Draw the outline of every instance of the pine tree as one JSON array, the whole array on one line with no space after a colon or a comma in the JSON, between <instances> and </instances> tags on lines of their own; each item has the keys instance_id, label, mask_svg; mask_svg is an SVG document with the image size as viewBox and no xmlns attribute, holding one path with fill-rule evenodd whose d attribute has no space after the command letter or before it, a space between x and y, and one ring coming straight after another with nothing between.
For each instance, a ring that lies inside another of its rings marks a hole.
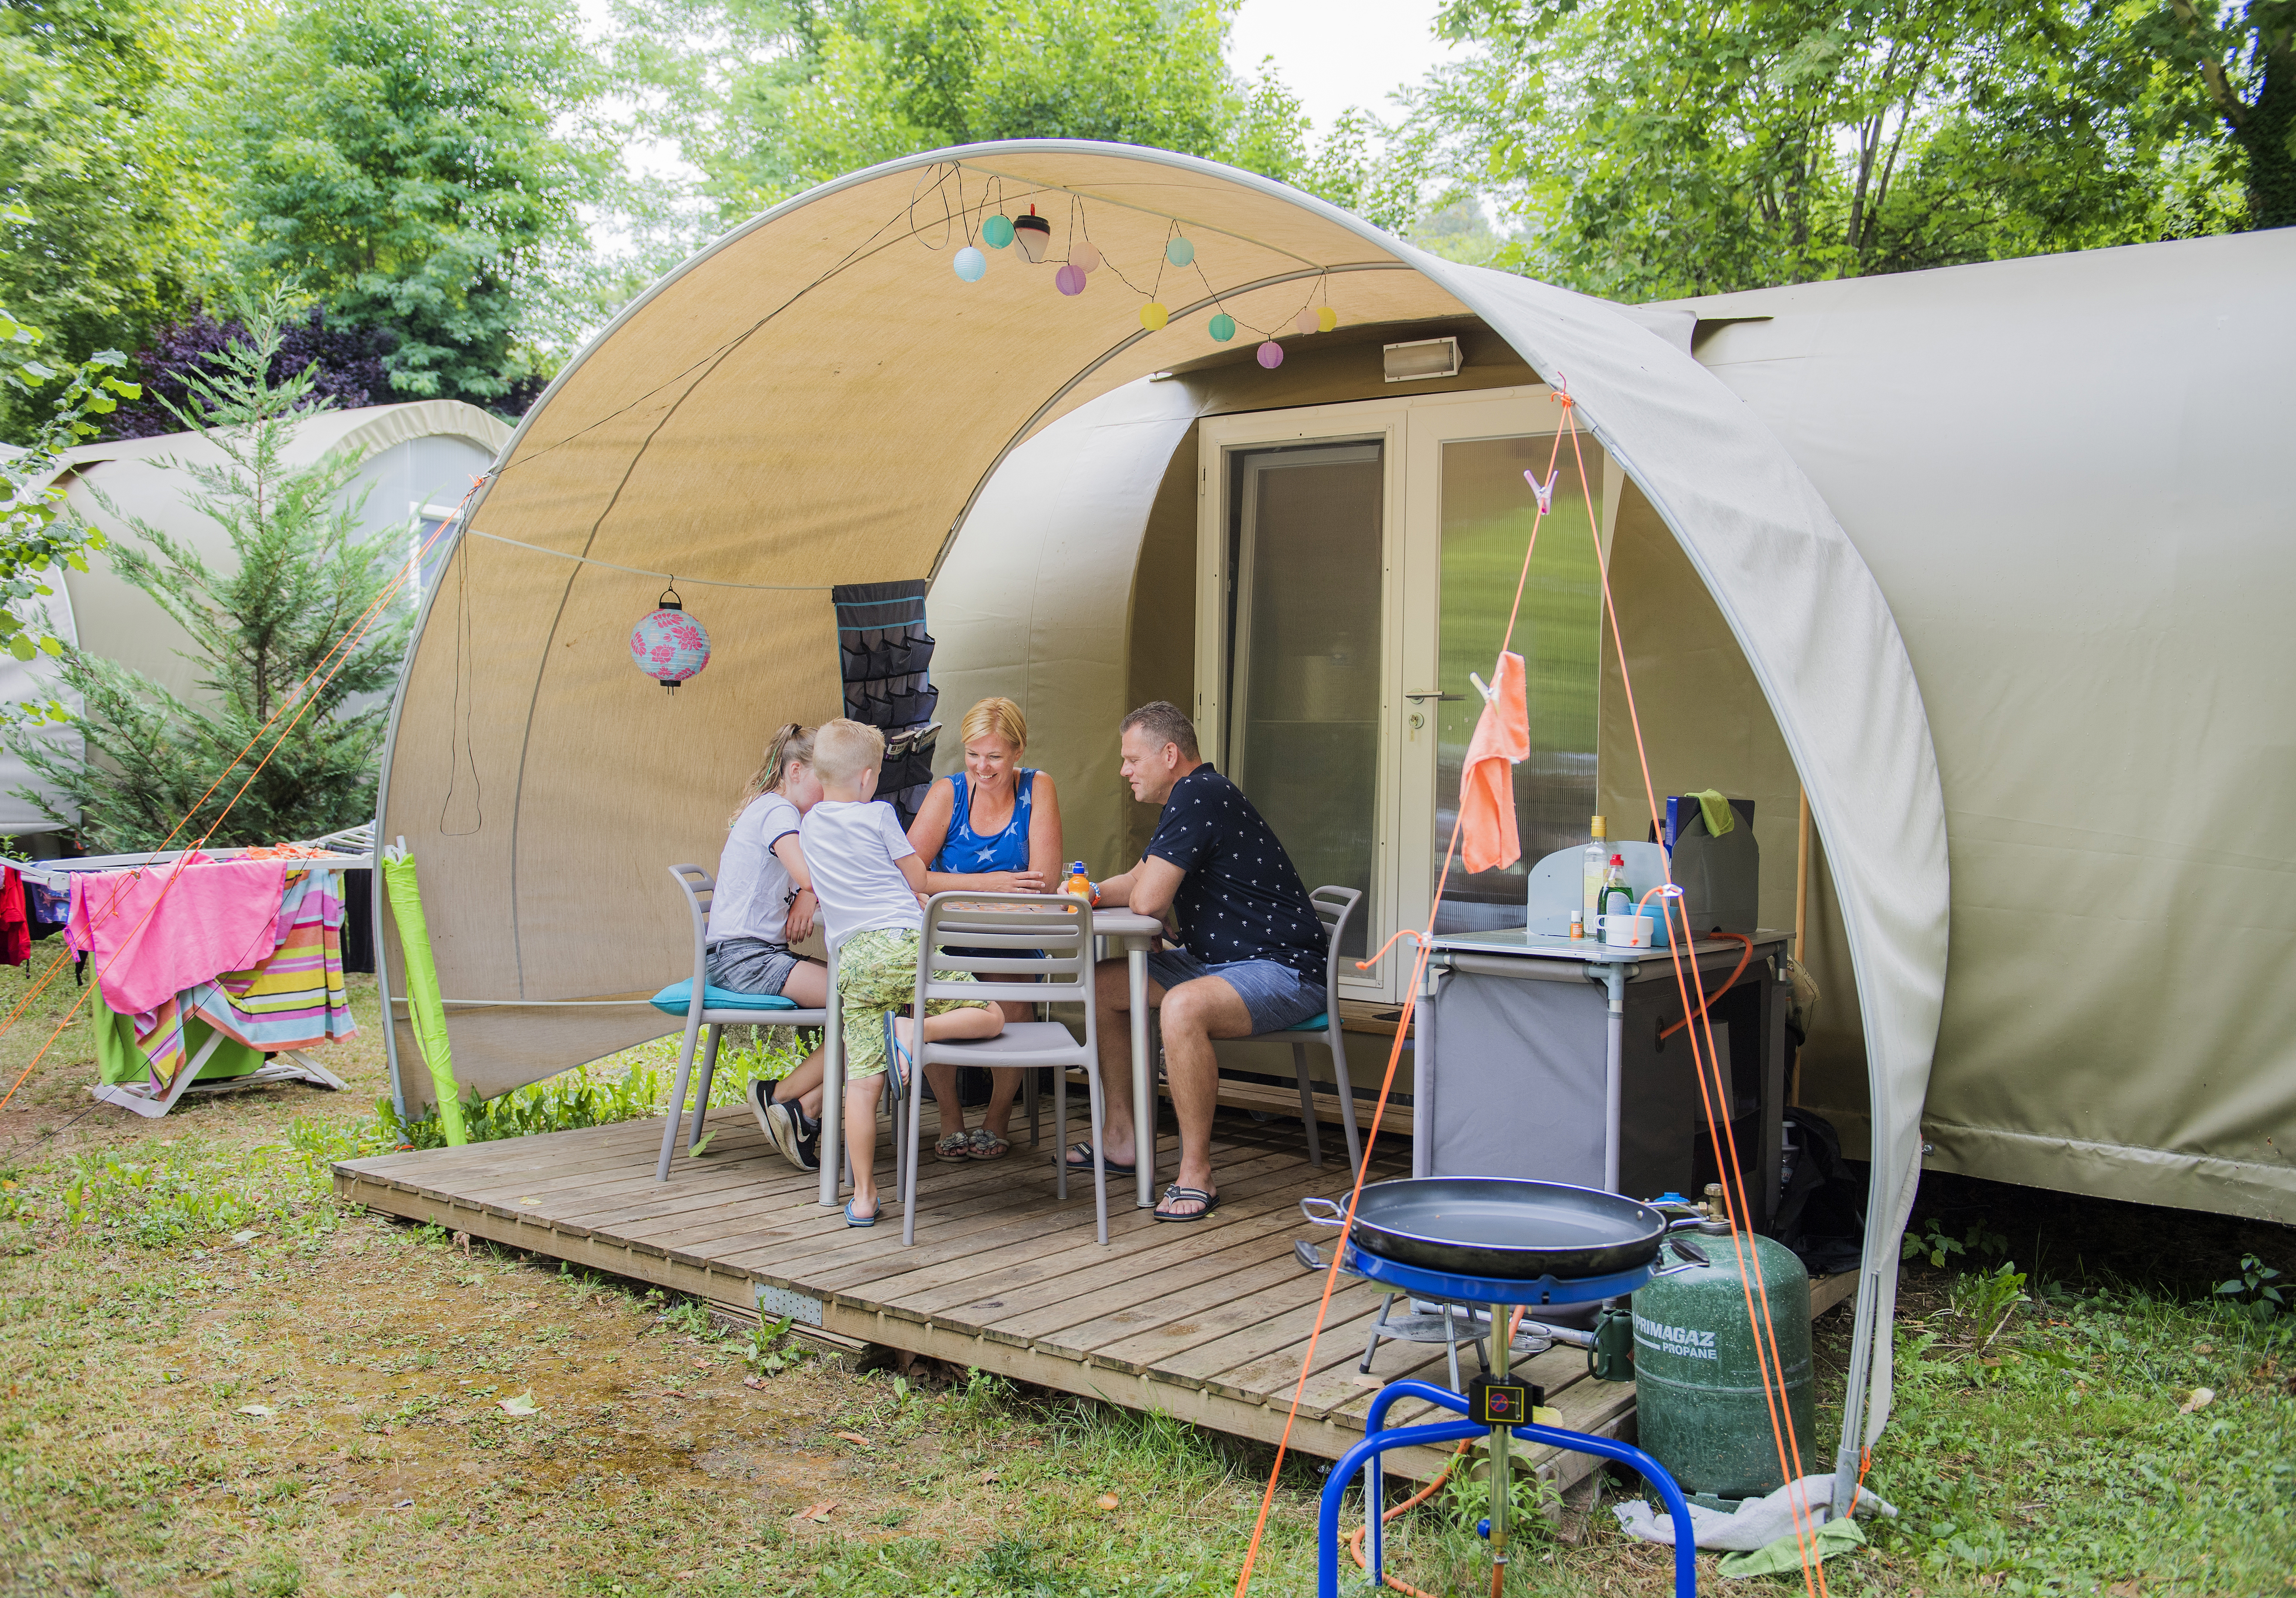
<instances>
[{"instance_id":1,"label":"pine tree","mask_svg":"<svg viewBox=\"0 0 2296 1598\"><path fill-rule=\"evenodd\" d=\"M203 838L217 845L310 840L372 816L386 710L380 705L346 715L345 702L392 684L406 644L407 620L385 597L403 555L393 533L362 537L359 502L340 503L359 463L346 453L294 467L285 458L296 429L329 402L314 395L314 370L272 381L285 305L277 296L243 314L247 332L188 376L189 403L176 414L221 452L221 463L168 462L188 479L186 503L226 530L235 558L231 570L212 569L194 549L139 518L123 517L132 535L110 552L115 570L184 626L209 699L187 703L133 668L76 650L66 652L61 676L83 697L84 758L11 733L10 745L32 770L78 807L80 837L95 852L123 852ZM63 824L74 822L27 789L16 791Z\"/></svg>"}]
</instances>

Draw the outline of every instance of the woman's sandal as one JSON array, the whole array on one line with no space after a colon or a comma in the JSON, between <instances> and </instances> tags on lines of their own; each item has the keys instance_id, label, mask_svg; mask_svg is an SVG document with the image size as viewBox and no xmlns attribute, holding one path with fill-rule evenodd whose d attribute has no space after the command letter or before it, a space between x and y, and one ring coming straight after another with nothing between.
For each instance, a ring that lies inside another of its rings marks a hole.
<instances>
[{"instance_id":1,"label":"woman's sandal","mask_svg":"<svg viewBox=\"0 0 2296 1598\"><path fill-rule=\"evenodd\" d=\"M977 1160L993 1160L1004 1158L1010 1152L1011 1145L1008 1140L988 1131L985 1126L973 1130L968 1141L969 1158Z\"/></svg>"},{"instance_id":2,"label":"woman's sandal","mask_svg":"<svg viewBox=\"0 0 2296 1598\"><path fill-rule=\"evenodd\" d=\"M964 1131L956 1131L941 1137L934 1146L934 1153L938 1160L950 1162L964 1162L973 1158L973 1138Z\"/></svg>"},{"instance_id":3,"label":"woman's sandal","mask_svg":"<svg viewBox=\"0 0 2296 1598\"><path fill-rule=\"evenodd\" d=\"M1079 1141L1069 1146L1064 1157L1064 1162L1070 1173L1089 1175L1093 1170L1094 1148L1089 1142ZM1134 1176L1136 1173L1136 1166L1109 1159L1104 1161L1104 1172L1110 1176Z\"/></svg>"},{"instance_id":4,"label":"woman's sandal","mask_svg":"<svg viewBox=\"0 0 2296 1598\"><path fill-rule=\"evenodd\" d=\"M1183 1224L1203 1220L1214 1213L1218 1204L1218 1194L1197 1189L1175 1185L1167 1188L1163 1195L1163 1202L1177 1201L1199 1202L1202 1207L1190 1214L1167 1214L1160 1205L1152 1213L1153 1221Z\"/></svg>"},{"instance_id":5,"label":"woman's sandal","mask_svg":"<svg viewBox=\"0 0 2296 1598\"><path fill-rule=\"evenodd\" d=\"M844 1207L843 1212L846 1223L849 1227L859 1228L872 1227L876 1225L882 1207L882 1199L877 1207L866 1217L857 1215L854 1207L855 1201L849 1201Z\"/></svg>"}]
</instances>

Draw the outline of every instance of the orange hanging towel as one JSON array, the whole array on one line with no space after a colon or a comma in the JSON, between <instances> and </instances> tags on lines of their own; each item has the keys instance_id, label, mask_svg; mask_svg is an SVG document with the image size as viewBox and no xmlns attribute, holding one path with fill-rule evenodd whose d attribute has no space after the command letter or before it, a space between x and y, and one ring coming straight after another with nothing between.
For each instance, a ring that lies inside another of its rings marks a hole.
<instances>
[{"instance_id":1,"label":"orange hanging towel","mask_svg":"<svg viewBox=\"0 0 2296 1598\"><path fill-rule=\"evenodd\" d=\"M1460 795L1463 858L1468 873L1478 873L1514 864L1521 856L1512 782L1512 766L1529 754L1524 660L1519 654L1506 652L1500 655L1492 692L1480 716L1466 757Z\"/></svg>"}]
</instances>

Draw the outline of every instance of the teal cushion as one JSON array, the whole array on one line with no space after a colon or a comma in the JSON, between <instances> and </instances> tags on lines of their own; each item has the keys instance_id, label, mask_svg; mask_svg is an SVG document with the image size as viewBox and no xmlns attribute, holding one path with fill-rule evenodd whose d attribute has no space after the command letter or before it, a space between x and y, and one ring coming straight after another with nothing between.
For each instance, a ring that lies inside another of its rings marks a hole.
<instances>
[{"instance_id":1,"label":"teal cushion","mask_svg":"<svg viewBox=\"0 0 2296 1598\"><path fill-rule=\"evenodd\" d=\"M1328 1028L1328 1012L1320 1012L1315 1016L1282 1030L1292 1032L1323 1032Z\"/></svg>"},{"instance_id":2,"label":"teal cushion","mask_svg":"<svg viewBox=\"0 0 2296 1598\"><path fill-rule=\"evenodd\" d=\"M794 1001L783 996L751 994L709 986L705 988L704 1005L707 1010L739 1010L759 1011L789 1010L799 1008ZM649 1002L663 1012L682 1018L689 1014L692 982L688 979L666 987Z\"/></svg>"}]
</instances>

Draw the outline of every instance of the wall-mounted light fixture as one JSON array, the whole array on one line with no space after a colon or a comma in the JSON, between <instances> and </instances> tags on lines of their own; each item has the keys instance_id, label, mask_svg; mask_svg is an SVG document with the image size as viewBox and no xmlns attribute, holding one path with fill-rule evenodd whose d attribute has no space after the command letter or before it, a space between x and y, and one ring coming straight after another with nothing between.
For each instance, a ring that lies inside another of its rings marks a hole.
<instances>
[{"instance_id":1,"label":"wall-mounted light fixture","mask_svg":"<svg viewBox=\"0 0 2296 1598\"><path fill-rule=\"evenodd\" d=\"M1456 377L1463 365L1457 338L1447 337L1384 345L1382 348L1385 381L1390 382Z\"/></svg>"}]
</instances>

